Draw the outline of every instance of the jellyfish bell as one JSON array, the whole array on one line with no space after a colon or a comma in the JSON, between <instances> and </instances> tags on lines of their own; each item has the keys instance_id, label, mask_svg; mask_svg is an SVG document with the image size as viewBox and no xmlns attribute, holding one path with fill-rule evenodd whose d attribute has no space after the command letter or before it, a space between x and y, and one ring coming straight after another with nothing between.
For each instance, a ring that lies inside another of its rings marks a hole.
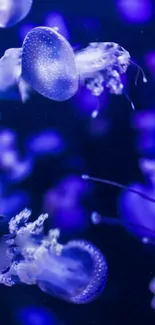
<instances>
[{"instance_id":1,"label":"jellyfish bell","mask_svg":"<svg viewBox=\"0 0 155 325\"><path fill-rule=\"evenodd\" d=\"M76 67L74 53L68 41L53 28L43 27L36 27L29 32L26 37L23 43L22 62L22 76L25 81L35 90L42 95L50 99L57 101L62 101L66 100L70 98L77 92L79 84L79 78Z\"/></svg>"},{"instance_id":2,"label":"jellyfish bell","mask_svg":"<svg viewBox=\"0 0 155 325\"><path fill-rule=\"evenodd\" d=\"M5 241L8 247L3 255L10 261L6 263L6 270L0 274L0 282L8 286L11 286L17 283L24 283L29 285L36 284L46 293L67 301L78 304L88 303L95 299L103 290L106 282L107 274L107 264L105 259L101 252L95 246L88 242L83 240L78 240L72 241L64 245L59 244L57 240L60 234L58 229L50 229L46 237L44 236L43 229L44 222L48 217L47 213L42 215L34 222L30 223L28 220L31 214L31 210L24 209L21 213L10 220L9 225L10 234L5 237Z\"/></svg>"},{"instance_id":3,"label":"jellyfish bell","mask_svg":"<svg viewBox=\"0 0 155 325\"><path fill-rule=\"evenodd\" d=\"M97 298L104 288L106 282L107 274L107 266L106 261L101 252L94 246L88 242L81 240L72 241L65 245L63 249L60 257L58 257L56 264L52 263L52 267L49 273L45 270L43 271L46 272L39 275L38 278L38 285L44 292L70 302L80 304L89 303Z\"/></svg>"},{"instance_id":4,"label":"jellyfish bell","mask_svg":"<svg viewBox=\"0 0 155 325\"><path fill-rule=\"evenodd\" d=\"M0 0L0 28L5 28L13 26L26 17L30 10L33 2L33 0Z\"/></svg>"}]
</instances>

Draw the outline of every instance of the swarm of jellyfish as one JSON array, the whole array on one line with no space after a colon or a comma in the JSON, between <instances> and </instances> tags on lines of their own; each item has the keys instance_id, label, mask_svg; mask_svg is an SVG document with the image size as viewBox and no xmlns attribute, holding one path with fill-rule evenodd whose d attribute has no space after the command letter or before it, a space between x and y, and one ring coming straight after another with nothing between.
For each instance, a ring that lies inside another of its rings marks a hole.
<instances>
[{"instance_id":1,"label":"swarm of jellyfish","mask_svg":"<svg viewBox=\"0 0 155 325\"><path fill-rule=\"evenodd\" d=\"M82 240L71 241L64 245L60 244L58 240L60 234L59 229L50 229L46 237L44 234L44 223L48 216L47 214L41 214L35 222L27 222L32 212L25 208L21 213L12 218L9 223L9 230L10 234L4 236L4 243L1 243L1 250L5 251L1 265L0 283L7 286L11 286L19 283L23 283L29 285L36 284L44 292L70 302L78 304L88 303L96 298L103 290L106 282L107 274L107 264L105 259L101 252L89 242Z\"/></svg>"}]
</instances>

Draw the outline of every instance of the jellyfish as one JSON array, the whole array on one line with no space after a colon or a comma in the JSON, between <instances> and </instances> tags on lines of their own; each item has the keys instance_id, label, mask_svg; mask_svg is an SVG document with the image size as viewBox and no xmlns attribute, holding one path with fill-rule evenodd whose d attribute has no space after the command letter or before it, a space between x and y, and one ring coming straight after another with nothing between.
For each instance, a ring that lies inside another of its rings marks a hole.
<instances>
[{"instance_id":1,"label":"jellyfish","mask_svg":"<svg viewBox=\"0 0 155 325\"><path fill-rule=\"evenodd\" d=\"M122 76L126 73L128 68L130 64L137 66L138 72L135 83L136 85L140 70L143 76L143 82L148 82L143 71L140 66L134 63L131 59L130 53L118 44L113 42L94 42L89 44L86 48L79 51L75 53L75 57L76 65L80 78L81 83L83 83L87 89L89 89L94 96L100 97L106 88L111 94L120 95L124 94L130 102L133 109L135 109L134 105L129 96L126 92L123 83ZM101 104L99 100L99 106L92 112L92 116L94 119L98 115Z\"/></svg>"},{"instance_id":2,"label":"jellyfish","mask_svg":"<svg viewBox=\"0 0 155 325\"><path fill-rule=\"evenodd\" d=\"M133 197L135 194L135 200L130 200L127 206L133 206L131 217L128 213L126 218L120 219L103 217L98 213L94 211L91 215L91 219L94 224L107 224L115 226L123 226L134 233L139 237L144 244L148 244L155 245L155 239L154 222L152 222L152 218L148 215L146 219L145 215L147 212L147 208L151 208L152 208L152 204L155 204L155 198L147 193L147 191L144 192L142 189L136 187L126 186L116 182L105 179L98 178L87 175L82 175L82 179L101 183L117 187L126 191L126 193L132 193ZM141 209L144 213L144 218L142 213L137 216L136 214L140 207L142 207ZM152 209L148 211L150 215L150 212ZM149 206L147 207L147 203ZM139 202L138 200L139 197ZM135 210L135 215L134 213Z\"/></svg>"},{"instance_id":3,"label":"jellyfish","mask_svg":"<svg viewBox=\"0 0 155 325\"><path fill-rule=\"evenodd\" d=\"M13 26L23 19L27 16L31 8L33 0L0 0L0 28L6 28L12 26Z\"/></svg>"},{"instance_id":4,"label":"jellyfish","mask_svg":"<svg viewBox=\"0 0 155 325\"><path fill-rule=\"evenodd\" d=\"M26 36L23 43L22 62L22 76L25 81L36 91L42 95L50 99L57 101L62 101L66 100L70 98L77 92L79 84L79 79L77 70L75 62L75 57L72 48L68 42L63 36L58 33L56 29L52 28L44 27L36 27L29 32Z\"/></svg>"},{"instance_id":5,"label":"jellyfish","mask_svg":"<svg viewBox=\"0 0 155 325\"><path fill-rule=\"evenodd\" d=\"M6 50L4 54L0 59L0 99L7 99L11 98L11 99L17 96L17 98L18 98L20 94L20 98L24 104L29 98L30 88L28 84L25 82L21 76L21 66L22 48L12 48L7 50Z\"/></svg>"},{"instance_id":6,"label":"jellyfish","mask_svg":"<svg viewBox=\"0 0 155 325\"><path fill-rule=\"evenodd\" d=\"M90 43L86 48L76 52L74 52L68 41L53 28L41 27L36 27L27 34L23 44L22 67L22 75L25 81L30 84L30 86L45 97L58 101L63 101L73 97L78 90L81 83L90 90L93 95L100 98L101 94L107 89L111 94L120 95L124 94L130 102L133 109L134 109L134 105L129 96L125 91L122 79L122 75L126 73L130 64L135 64L138 68L138 72L135 83L136 85L140 70L143 76L143 81L148 82L141 67L133 62L128 51L127 51L117 43L109 42L98 42ZM98 115L99 109L102 104L99 99L99 106L93 111L92 116L94 118Z\"/></svg>"},{"instance_id":7,"label":"jellyfish","mask_svg":"<svg viewBox=\"0 0 155 325\"><path fill-rule=\"evenodd\" d=\"M35 222L27 222L32 211L25 209L9 221L9 234L4 236L6 248L5 252L3 259L6 263L2 262L3 268L1 266L0 283L10 286L23 283L29 285L37 285L43 292L75 304L82 304L90 302L98 297L104 289L107 277L107 265L106 260L100 250L90 243L84 240L73 240L64 245L57 242L60 234L59 229L51 229L45 237L44 232L44 223L48 216L47 214L42 214Z\"/></svg>"}]
</instances>

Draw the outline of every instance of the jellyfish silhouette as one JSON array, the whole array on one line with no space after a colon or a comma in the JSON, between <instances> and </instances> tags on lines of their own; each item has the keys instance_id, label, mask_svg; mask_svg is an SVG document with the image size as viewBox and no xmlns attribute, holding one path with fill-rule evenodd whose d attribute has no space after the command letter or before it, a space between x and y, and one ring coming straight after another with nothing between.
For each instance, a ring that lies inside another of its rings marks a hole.
<instances>
[{"instance_id":1,"label":"jellyfish silhouette","mask_svg":"<svg viewBox=\"0 0 155 325\"><path fill-rule=\"evenodd\" d=\"M59 229L51 229L46 237L43 233L43 227L44 221L48 218L47 214L41 215L35 222L31 223L27 222L31 214L30 210L24 209L20 214L10 220L9 225L10 234L5 236L5 244L1 245L3 249L1 249L4 253L2 258L3 262L1 267L0 282L7 286L11 286L17 283L24 283L29 285L33 284L37 284L41 290L48 294L55 296L66 301L78 304L88 303L97 298L99 294L103 291L106 282L107 274L107 264L105 259L100 250L90 243L84 240L79 240L71 241L64 245L59 244L57 240L59 236Z\"/></svg>"},{"instance_id":2,"label":"jellyfish silhouette","mask_svg":"<svg viewBox=\"0 0 155 325\"><path fill-rule=\"evenodd\" d=\"M30 10L32 5L33 0L0 0L0 28L6 28L12 26L16 24L20 21L26 17Z\"/></svg>"},{"instance_id":3,"label":"jellyfish silhouette","mask_svg":"<svg viewBox=\"0 0 155 325\"><path fill-rule=\"evenodd\" d=\"M29 32L26 37L23 43L22 62L22 75L24 80L35 90L39 93L48 98L58 101L62 101L66 100L70 98L77 92L79 79L77 71L75 62L74 53L70 45L67 40L54 29L46 27L36 27Z\"/></svg>"}]
</instances>

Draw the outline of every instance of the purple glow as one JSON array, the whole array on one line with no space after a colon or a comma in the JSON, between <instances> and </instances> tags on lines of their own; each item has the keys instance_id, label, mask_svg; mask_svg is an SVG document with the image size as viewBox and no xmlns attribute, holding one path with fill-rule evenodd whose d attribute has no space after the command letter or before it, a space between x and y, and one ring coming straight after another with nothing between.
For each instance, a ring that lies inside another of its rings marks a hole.
<instances>
[{"instance_id":1,"label":"purple glow","mask_svg":"<svg viewBox=\"0 0 155 325\"><path fill-rule=\"evenodd\" d=\"M147 111L138 112L135 116L133 123L134 128L137 129L142 130L146 130L151 131L149 130L155 129L155 111L153 110L145 110Z\"/></svg>"},{"instance_id":2,"label":"purple glow","mask_svg":"<svg viewBox=\"0 0 155 325\"><path fill-rule=\"evenodd\" d=\"M54 28L54 27L58 28L58 32L62 35L63 35L68 41L70 37L69 36L69 32L65 21L63 17L60 13L54 12L50 13L46 16L45 22L45 26L51 27Z\"/></svg>"},{"instance_id":3,"label":"purple glow","mask_svg":"<svg viewBox=\"0 0 155 325\"><path fill-rule=\"evenodd\" d=\"M149 71L154 78L155 78L155 51L154 51L147 53L144 58L144 60Z\"/></svg>"},{"instance_id":4,"label":"purple glow","mask_svg":"<svg viewBox=\"0 0 155 325\"><path fill-rule=\"evenodd\" d=\"M107 134L110 128L110 125L106 119L107 118L101 117L103 118L90 119L89 126L89 132L91 136L96 137L97 137Z\"/></svg>"},{"instance_id":5,"label":"purple glow","mask_svg":"<svg viewBox=\"0 0 155 325\"><path fill-rule=\"evenodd\" d=\"M24 159L26 160L20 161L18 160L14 165L11 172L10 179L11 181L15 181L16 182L21 181L29 176L30 176L31 173L33 168L33 160L29 158Z\"/></svg>"},{"instance_id":6,"label":"purple glow","mask_svg":"<svg viewBox=\"0 0 155 325\"><path fill-rule=\"evenodd\" d=\"M24 41L24 39L29 31L37 26L31 23L30 23L28 24L27 24L20 26L19 31L19 37L22 42Z\"/></svg>"},{"instance_id":7,"label":"purple glow","mask_svg":"<svg viewBox=\"0 0 155 325\"><path fill-rule=\"evenodd\" d=\"M72 99L75 106L76 107L79 109L89 113L89 114L93 112L93 111L99 107L99 99L98 97L93 95L90 91L90 90L85 87L81 87L77 94L75 95L73 99ZM106 102L106 97L104 93L102 96L102 107L104 107Z\"/></svg>"},{"instance_id":8,"label":"purple glow","mask_svg":"<svg viewBox=\"0 0 155 325\"><path fill-rule=\"evenodd\" d=\"M18 152L14 150L10 149L12 150L5 150L1 152L0 159L0 167L6 170L8 169L12 169L15 164L17 163L18 159Z\"/></svg>"},{"instance_id":9,"label":"purple glow","mask_svg":"<svg viewBox=\"0 0 155 325\"><path fill-rule=\"evenodd\" d=\"M55 130L49 129L50 130L45 130L31 137L28 142L28 149L31 153L36 154L47 154L58 155L63 153L65 149L65 144L60 133Z\"/></svg>"},{"instance_id":10,"label":"purple glow","mask_svg":"<svg viewBox=\"0 0 155 325\"><path fill-rule=\"evenodd\" d=\"M148 237L155 237L155 225L154 221L155 207L155 203L151 202L140 196L130 192L124 191L118 203L118 209L120 217L128 224L134 224L138 226L126 226L127 230L129 231L138 237ZM155 173L155 162L150 165L144 161L139 165L147 181L150 180L154 183L155 179L154 177ZM145 194L153 198L153 191L152 193L153 186L138 183L130 185L130 188L140 191ZM148 229L148 232L143 228L140 227L144 227Z\"/></svg>"},{"instance_id":11,"label":"purple glow","mask_svg":"<svg viewBox=\"0 0 155 325\"><path fill-rule=\"evenodd\" d=\"M132 23L145 23L149 21L152 17L153 11L152 4L150 0L117 0L117 5L120 12L126 21L128 21Z\"/></svg>"},{"instance_id":12,"label":"purple glow","mask_svg":"<svg viewBox=\"0 0 155 325\"><path fill-rule=\"evenodd\" d=\"M13 216L18 213L19 213L19 211L29 205L29 199L28 195L25 192L19 191L9 196L3 197L1 197L0 204L0 214L2 215L9 216L7 217Z\"/></svg>"},{"instance_id":13,"label":"purple glow","mask_svg":"<svg viewBox=\"0 0 155 325\"><path fill-rule=\"evenodd\" d=\"M87 221L85 217L85 213L84 209L81 204L81 201L84 195L88 194L88 184L78 177L74 175L70 175L62 180L57 187L53 188L47 192L44 197L44 208L48 213L52 215L52 221L54 218L55 227L61 227L65 229L79 229L82 227L86 226Z\"/></svg>"},{"instance_id":14,"label":"purple glow","mask_svg":"<svg viewBox=\"0 0 155 325\"><path fill-rule=\"evenodd\" d=\"M10 129L4 129L0 130L0 150L5 150L9 148L15 147L16 143L16 135L14 131Z\"/></svg>"},{"instance_id":15,"label":"purple glow","mask_svg":"<svg viewBox=\"0 0 155 325\"><path fill-rule=\"evenodd\" d=\"M147 110L149 111L143 111L136 114L133 123L133 127L135 128L136 132L136 148L138 152L144 156L147 155L155 156L155 111L151 110Z\"/></svg>"},{"instance_id":16,"label":"purple glow","mask_svg":"<svg viewBox=\"0 0 155 325\"><path fill-rule=\"evenodd\" d=\"M57 323L55 318L51 311L49 309L39 306L40 307L30 306L28 307L22 308L17 310L15 314L18 324L27 325L54 325Z\"/></svg>"}]
</instances>

